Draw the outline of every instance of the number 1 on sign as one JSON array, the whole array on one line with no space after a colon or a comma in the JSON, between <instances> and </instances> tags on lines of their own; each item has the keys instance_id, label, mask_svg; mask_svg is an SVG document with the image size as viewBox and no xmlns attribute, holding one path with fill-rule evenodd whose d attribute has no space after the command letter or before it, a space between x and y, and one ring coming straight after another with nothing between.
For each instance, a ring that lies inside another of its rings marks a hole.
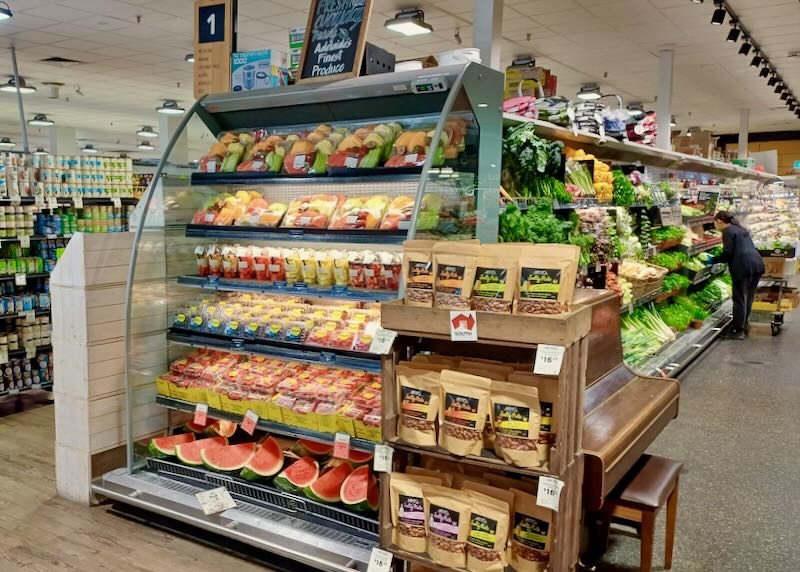
<instances>
[{"instance_id":1,"label":"number 1 on sign","mask_svg":"<svg viewBox=\"0 0 800 572\"><path fill-rule=\"evenodd\" d=\"M211 13L209 17L208 17L206 21L209 25L209 32L211 36L215 36L216 34L216 15L215 13Z\"/></svg>"},{"instance_id":2,"label":"number 1 on sign","mask_svg":"<svg viewBox=\"0 0 800 572\"><path fill-rule=\"evenodd\" d=\"M368 566L367 572L387 572L391 569L391 565L393 556L391 552L376 547L373 548Z\"/></svg>"}]
</instances>

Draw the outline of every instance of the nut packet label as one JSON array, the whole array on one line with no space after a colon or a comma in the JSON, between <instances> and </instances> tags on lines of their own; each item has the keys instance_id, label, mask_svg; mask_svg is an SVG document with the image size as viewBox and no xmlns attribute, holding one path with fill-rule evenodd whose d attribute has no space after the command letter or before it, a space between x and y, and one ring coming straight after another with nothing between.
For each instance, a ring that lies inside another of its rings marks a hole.
<instances>
[{"instance_id":1,"label":"nut packet label","mask_svg":"<svg viewBox=\"0 0 800 572\"><path fill-rule=\"evenodd\" d=\"M432 290L433 286L433 281L432 262L420 261L410 261L408 267L408 288L415 288L419 289Z\"/></svg>"},{"instance_id":2,"label":"nut packet label","mask_svg":"<svg viewBox=\"0 0 800 572\"><path fill-rule=\"evenodd\" d=\"M478 267L476 271L476 277L473 289L473 295L485 298L496 298L500 299L504 297L508 278L508 272L506 268L488 268Z\"/></svg>"},{"instance_id":3,"label":"nut packet label","mask_svg":"<svg viewBox=\"0 0 800 572\"><path fill-rule=\"evenodd\" d=\"M474 429L477 424L478 415L479 399L449 393L445 393L445 403L444 420L449 423Z\"/></svg>"},{"instance_id":4,"label":"nut packet label","mask_svg":"<svg viewBox=\"0 0 800 572\"><path fill-rule=\"evenodd\" d=\"M520 298L529 299L557 300L560 288L561 270L555 269L551 269L529 268L523 267L521 271L520 280Z\"/></svg>"},{"instance_id":5,"label":"nut packet label","mask_svg":"<svg viewBox=\"0 0 800 572\"><path fill-rule=\"evenodd\" d=\"M431 397L431 393L424 390L404 386L401 388L402 400L402 413L408 417L423 419L427 419Z\"/></svg>"},{"instance_id":6,"label":"nut packet label","mask_svg":"<svg viewBox=\"0 0 800 572\"><path fill-rule=\"evenodd\" d=\"M515 513L514 518L514 527L512 533L513 540L527 547L538 550L545 550L549 531L549 523L522 513Z\"/></svg>"},{"instance_id":7,"label":"nut packet label","mask_svg":"<svg viewBox=\"0 0 800 572\"><path fill-rule=\"evenodd\" d=\"M446 294L461 295L463 290L463 283L465 271L465 266L449 265L439 265L437 268L436 288L437 292Z\"/></svg>"},{"instance_id":8,"label":"nut packet label","mask_svg":"<svg viewBox=\"0 0 800 572\"><path fill-rule=\"evenodd\" d=\"M474 513L471 515L470 530L467 542L472 545L481 548L493 550L497 539L497 521Z\"/></svg>"},{"instance_id":9,"label":"nut packet label","mask_svg":"<svg viewBox=\"0 0 800 572\"><path fill-rule=\"evenodd\" d=\"M530 408L513 405L506 405L499 403L495 403L494 408L494 426L497 433L513 437L529 438L530 418Z\"/></svg>"},{"instance_id":10,"label":"nut packet label","mask_svg":"<svg viewBox=\"0 0 800 572\"><path fill-rule=\"evenodd\" d=\"M423 499L419 497L403 495L401 494L399 498L398 520L402 523L412 526L424 527L425 523L425 517L423 503Z\"/></svg>"},{"instance_id":11,"label":"nut packet label","mask_svg":"<svg viewBox=\"0 0 800 572\"><path fill-rule=\"evenodd\" d=\"M460 513L447 509L431 503L430 508L429 528L431 532L447 539L454 540L458 538L459 523Z\"/></svg>"},{"instance_id":12,"label":"nut packet label","mask_svg":"<svg viewBox=\"0 0 800 572\"><path fill-rule=\"evenodd\" d=\"M553 404L549 402L540 401L541 418L540 419L540 431L545 432L550 432L552 426Z\"/></svg>"}]
</instances>

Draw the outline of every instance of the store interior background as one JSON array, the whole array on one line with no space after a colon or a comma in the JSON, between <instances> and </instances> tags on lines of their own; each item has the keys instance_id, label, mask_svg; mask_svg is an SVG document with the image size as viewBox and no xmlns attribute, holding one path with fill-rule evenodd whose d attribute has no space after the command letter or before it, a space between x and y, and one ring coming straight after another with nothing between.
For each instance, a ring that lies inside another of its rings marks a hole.
<instances>
[{"instance_id":1,"label":"store interior background","mask_svg":"<svg viewBox=\"0 0 800 572\"><path fill-rule=\"evenodd\" d=\"M721 135L738 133L740 109L750 109L751 150L777 149L779 174L786 174L800 157L799 121L749 64L751 57L739 55L737 45L725 41L731 25L710 26L713 2L699 4L685 0L505 0L503 10L500 68L505 69L515 55L528 54L558 75L558 94L572 97L584 83L597 82L604 93L616 93L626 102L645 102L645 109L654 109L658 83L658 53L666 48L675 52L672 108L679 131L695 126ZM124 152L135 158L157 158L164 143L156 142L154 151L138 152L136 132L143 125L159 125L155 109L164 99L175 99L187 108L192 102L193 66L184 59L192 50L192 3L187 0L23 0L11 2L15 17L3 24L0 47L16 46L21 77L39 88L35 94L25 96L26 117L43 112L56 122L56 127L29 128L30 148L49 146L51 129L74 128L77 145L91 144L104 153ZM473 27L472 0L416 1L374 0L368 40L395 54L398 61L472 45ZM797 41L800 13L794 0L733 0L730 4L790 88L800 85L800 57L791 55L800 48ZM309 0L239 0L238 51L270 49L276 54L286 54L289 27L305 26ZM425 36L404 37L383 26L400 8L420 7L434 32ZM14 94L0 94L0 136L20 139ZM190 132L189 157L199 157L209 145L200 131ZM12 75L11 59L0 57L0 76ZM759 132L774 132L774 137L755 137ZM734 136L727 150L736 149ZM54 99L49 87L58 88Z\"/></svg>"}]
</instances>

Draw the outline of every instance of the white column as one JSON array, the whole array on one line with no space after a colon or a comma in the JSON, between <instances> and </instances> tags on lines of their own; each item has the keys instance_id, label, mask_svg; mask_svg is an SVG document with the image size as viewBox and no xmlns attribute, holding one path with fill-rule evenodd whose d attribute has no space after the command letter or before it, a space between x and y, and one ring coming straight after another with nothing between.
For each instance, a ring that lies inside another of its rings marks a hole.
<instances>
[{"instance_id":1,"label":"white column","mask_svg":"<svg viewBox=\"0 0 800 572\"><path fill-rule=\"evenodd\" d=\"M162 114L158 114L159 124L159 153L166 149L170 140L180 124L182 117ZM173 148L169 158L169 163L176 165L187 165L189 161L188 152L188 145L187 130L183 131Z\"/></svg>"},{"instance_id":2,"label":"white column","mask_svg":"<svg viewBox=\"0 0 800 572\"><path fill-rule=\"evenodd\" d=\"M54 125L49 127L49 147L48 151L52 154L69 155L77 155L79 152L78 144L76 138L76 128Z\"/></svg>"},{"instance_id":3,"label":"white column","mask_svg":"<svg viewBox=\"0 0 800 572\"><path fill-rule=\"evenodd\" d=\"M656 114L657 118L657 146L662 149L667 150L671 150L671 129L670 125L672 113L671 101L673 77L673 52L670 50L662 50L659 55L659 79Z\"/></svg>"},{"instance_id":4,"label":"white column","mask_svg":"<svg viewBox=\"0 0 800 572\"><path fill-rule=\"evenodd\" d=\"M503 0L474 0L474 16L473 45L480 50L482 64L500 71L501 61L501 48L503 12Z\"/></svg>"},{"instance_id":5,"label":"white column","mask_svg":"<svg viewBox=\"0 0 800 572\"><path fill-rule=\"evenodd\" d=\"M747 159L749 154L748 146L749 130L749 109L740 109L740 123L738 139L738 159Z\"/></svg>"}]
</instances>

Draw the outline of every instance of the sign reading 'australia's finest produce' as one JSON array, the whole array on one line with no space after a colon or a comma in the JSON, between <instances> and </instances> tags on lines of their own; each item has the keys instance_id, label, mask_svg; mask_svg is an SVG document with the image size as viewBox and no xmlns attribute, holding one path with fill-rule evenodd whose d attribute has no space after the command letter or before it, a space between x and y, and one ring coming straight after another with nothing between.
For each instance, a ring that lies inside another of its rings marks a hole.
<instances>
[{"instance_id":1,"label":"sign reading 'australia's finest produce'","mask_svg":"<svg viewBox=\"0 0 800 572\"><path fill-rule=\"evenodd\" d=\"M358 76L361 67L372 0L312 0L304 42L298 81L316 81Z\"/></svg>"}]
</instances>

